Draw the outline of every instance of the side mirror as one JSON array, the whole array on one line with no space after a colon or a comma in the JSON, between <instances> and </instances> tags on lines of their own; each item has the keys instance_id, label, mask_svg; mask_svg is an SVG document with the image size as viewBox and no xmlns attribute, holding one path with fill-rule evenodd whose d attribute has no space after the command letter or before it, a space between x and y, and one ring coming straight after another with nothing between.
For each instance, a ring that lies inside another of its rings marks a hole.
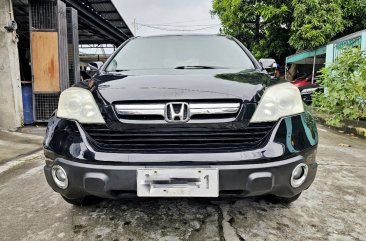
<instances>
[{"instance_id":1,"label":"side mirror","mask_svg":"<svg viewBox=\"0 0 366 241\"><path fill-rule=\"evenodd\" d=\"M88 63L88 67L90 67L90 70L95 71L99 70L102 66L103 64L103 62L99 61L94 62Z\"/></svg>"}]
</instances>

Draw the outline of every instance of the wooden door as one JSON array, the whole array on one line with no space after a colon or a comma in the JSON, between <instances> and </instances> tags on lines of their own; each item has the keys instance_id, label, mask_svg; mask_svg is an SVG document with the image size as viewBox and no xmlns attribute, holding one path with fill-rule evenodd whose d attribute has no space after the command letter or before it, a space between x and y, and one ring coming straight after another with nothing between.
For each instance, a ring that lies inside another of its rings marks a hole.
<instances>
[{"instance_id":1,"label":"wooden door","mask_svg":"<svg viewBox=\"0 0 366 241\"><path fill-rule=\"evenodd\" d=\"M60 92L59 54L58 51L58 32L32 32L32 45L31 50L33 73L33 89L35 93Z\"/></svg>"}]
</instances>

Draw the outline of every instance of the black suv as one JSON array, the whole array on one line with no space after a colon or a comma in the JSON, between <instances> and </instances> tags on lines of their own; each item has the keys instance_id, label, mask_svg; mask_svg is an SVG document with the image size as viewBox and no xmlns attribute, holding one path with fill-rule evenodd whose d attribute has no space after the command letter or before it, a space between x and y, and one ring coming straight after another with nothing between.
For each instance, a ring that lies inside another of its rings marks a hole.
<instances>
[{"instance_id":1,"label":"black suv","mask_svg":"<svg viewBox=\"0 0 366 241\"><path fill-rule=\"evenodd\" d=\"M262 67L245 47L234 38L220 35L177 35L173 36L156 36L132 38L120 46L93 78L79 83L61 93L57 112L49 121L44 144L46 163L44 170L49 185L67 201L73 204L84 204L96 197L109 198L120 198L128 196L151 197L214 197L232 195L240 197L270 194L285 202L295 201L302 191L310 186L316 176L317 166L315 159L318 140L316 125L311 115L306 111L298 89L290 83L271 80Z\"/></svg>"}]
</instances>

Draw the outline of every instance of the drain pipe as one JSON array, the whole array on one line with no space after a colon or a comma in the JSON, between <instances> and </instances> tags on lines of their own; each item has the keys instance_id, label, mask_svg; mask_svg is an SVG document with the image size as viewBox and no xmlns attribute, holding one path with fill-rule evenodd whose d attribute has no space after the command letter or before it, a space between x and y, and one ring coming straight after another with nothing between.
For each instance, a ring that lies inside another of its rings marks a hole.
<instances>
[{"instance_id":1,"label":"drain pipe","mask_svg":"<svg viewBox=\"0 0 366 241\"><path fill-rule=\"evenodd\" d=\"M13 20L13 14L12 16L13 11L12 0L8 0L9 6L9 19L12 20Z\"/></svg>"}]
</instances>

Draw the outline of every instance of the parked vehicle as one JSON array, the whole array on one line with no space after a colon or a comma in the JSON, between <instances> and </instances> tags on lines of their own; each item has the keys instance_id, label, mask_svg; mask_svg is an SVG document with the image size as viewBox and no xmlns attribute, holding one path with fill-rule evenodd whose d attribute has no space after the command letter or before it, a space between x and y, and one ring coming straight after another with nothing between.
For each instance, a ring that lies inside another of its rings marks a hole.
<instances>
[{"instance_id":1,"label":"parked vehicle","mask_svg":"<svg viewBox=\"0 0 366 241\"><path fill-rule=\"evenodd\" d=\"M62 92L56 113L49 121L44 142L44 152L46 157L45 176L50 186L68 202L77 205L84 204L96 197L109 198L120 198L128 196L151 197L214 197L230 195L242 197L272 194L280 201L291 202L297 199L303 190L307 189L315 178L317 167L315 158L318 140L316 125L311 115L305 110L298 88L287 82L272 81L268 75L248 50L238 41L232 37L217 35L178 35L174 36L157 36L133 38L121 45L91 80L81 82Z\"/></svg>"},{"instance_id":2,"label":"parked vehicle","mask_svg":"<svg viewBox=\"0 0 366 241\"><path fill-rule=\"evenodd\" d=\"M310 105L312 104L312 94L316 92L324 92L324 88L320 86L316 83L313 84L304 86L305 87L299 87L299 88L301 95L302 98L305 104Z\"/></svg>"},{"instance_id":3,"label":"parked vehicle","mask_svg":"<svg viewBox=\"0 0 366 241\"><path fill-rule=\"evenodd\" d=\"M317 81L320 74L320 72L317 72L314 78L314 81L312 81L312 74L308 74L304 73L298 75L300 76L295 79L295 80L291 82L293 84L299 88L302 98L305 104L310 105L312 102L312 94L316 92L323 91L324 89L317 84Z\"/></svg>"},{"instance_id":4,"label":"parked vehicle","mask_svg":"<svg viewBox=\"0 0 366 241\"><path fill-rule=\"evenodd\" d=\"M298 78L291 82L293 84L299 88L302 87L313 84L311 82L312 78L312 74L306 74L304 77L304 75Z\"/></svg>"},{"instance_id":5,"label":"parked vehicle","mask_svg":"<svg viewBox=\"0 0 366 241\"><path fill-rule=\"evenodd\" d=\"M261 58L259 61L260 65L264 68L272 79L274 79L279 76L276 76L276 71L278 67L278 64L277 64L275 59L269 58Z\"/></svg>"},{"instance_id":6,"label":"parked vehicle","mask_svg":"<svg viewBox=\"0 0 366 241\"><path fill-rule=\"evenodd\" d=\"M320 72L317 72L315 75L313 83L312 80L312 74L300 74L295 80L291 82L293 84L299 88L303 87L308 86L314 85L317 81L318 77L320 74Z\"/></svg>"}]
</instances>

